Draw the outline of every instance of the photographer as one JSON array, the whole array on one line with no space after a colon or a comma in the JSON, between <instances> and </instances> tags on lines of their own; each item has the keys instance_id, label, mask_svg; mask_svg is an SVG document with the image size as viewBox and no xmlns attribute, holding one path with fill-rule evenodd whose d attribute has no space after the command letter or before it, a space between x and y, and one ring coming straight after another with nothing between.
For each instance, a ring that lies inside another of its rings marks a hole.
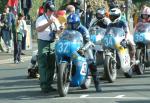
<instances>
[{"instance_id":1,"label":"photographer","mask_svg":"<svg viewBox=\"0 0 150 103\"><path fill-rule=\"evenodd\" d=\"M36 30L38 33L38 61L39 67L40 81L40 85L42 92L46 93L54 91L57 91L51 85L53 82L53 78L55 66L55 51L54 53L55 41L56 35L55 35L58 31L60 27L60 23L59 22L54 15L55 7L52 2L48 1L47 1L44 7L45 11L45 13L41 16L37 18L36 23Z\"/></svg>"}]
</instances>

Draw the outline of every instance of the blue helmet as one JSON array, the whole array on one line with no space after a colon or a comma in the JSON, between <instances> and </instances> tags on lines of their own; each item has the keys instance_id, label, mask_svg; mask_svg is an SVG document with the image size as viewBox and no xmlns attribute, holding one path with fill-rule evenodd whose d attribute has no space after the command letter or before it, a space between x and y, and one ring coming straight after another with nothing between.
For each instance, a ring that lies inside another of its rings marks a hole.
<instances>
[{"instance_id":1,"label":"blue helmet","mask_svg":"<svg viewBox=\"0 0 150 103\"><path fill-rule=\"evenodd\" d=\"M67 18L67 22L69 30L70 29L76 30L80 24L80 18L77 14L73 13L74 14L70 14Z\"/></svg>"}]
</instances>

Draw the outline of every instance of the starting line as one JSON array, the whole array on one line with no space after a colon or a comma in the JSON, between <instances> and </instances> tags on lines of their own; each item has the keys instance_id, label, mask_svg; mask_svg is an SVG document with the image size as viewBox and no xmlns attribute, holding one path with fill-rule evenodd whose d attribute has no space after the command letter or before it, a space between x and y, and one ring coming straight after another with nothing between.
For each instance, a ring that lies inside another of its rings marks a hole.
<instances>
[{"instance_id":1,"label":"starting line","mask_svg":"<svg viewBox=\"0 0 150 103\"><path fill-rule=\"evenodd\" d=\"M79 97L67 97L53 98L54 99L63 99L63 100L67 99L65 100L69 99L67 100L80 99L120 99L133 100L150 100L150 98L146 97L125 97L125 95L120 95L113 97L91 97L88 95L82 95Z\"/></svg>"}]
</instances>

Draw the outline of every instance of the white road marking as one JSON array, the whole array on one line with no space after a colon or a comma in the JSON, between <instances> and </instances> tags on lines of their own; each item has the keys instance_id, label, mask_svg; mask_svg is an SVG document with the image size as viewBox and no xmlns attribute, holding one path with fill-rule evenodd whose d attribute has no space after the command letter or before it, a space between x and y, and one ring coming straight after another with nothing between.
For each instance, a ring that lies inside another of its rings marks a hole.
<instances>
[{"instance_id":1,"label":"white road marking","mask_svg":"<svg viewBox=\"0 0 150 103\"><path fill-rule=\"evenodd\" d=\"M14 62L13 58L9 57L12 59L8 59L0 60L0 64L2 64L13 63ZM22 57L23 61L25 61L30 60L32 56L24 56L26 57Z\"/></svg>"},{"instance_id":2,"label":"white road marking","mask_svg":"<svg viewBox=\"0 0 150 103\"><path fill-rule=\"evenodd\" d=\"M122 98L126 95L119 95L115 97L113 98Z\"/></svg>"},{"instance_id":3,"label":"white road marking","mask_svg":"<svg viewBox=\"0 0 150 103\"><path fill-rule=\"evenodd\" d=\"M89 96L90 95L81 95L80 98L85 98Z\"/></svg>"},{"instance_id":4,"label":"white road marking","mask_svg":"<svg viewBox=\"0 0 150 103\"><path fill-rule=\"evenodd\" d=\"M82 98L80 97L70 97L56 98L52 98L55 99L62 99L64 100L67 99L65 100L69 99L67 100L72 99L70 100L77 99L120 99L133 100L150 100L150 98L146 97L125 97L123 96L122 98L110 97L88 97L90 96Z\"/></svg>"}]
</instances>

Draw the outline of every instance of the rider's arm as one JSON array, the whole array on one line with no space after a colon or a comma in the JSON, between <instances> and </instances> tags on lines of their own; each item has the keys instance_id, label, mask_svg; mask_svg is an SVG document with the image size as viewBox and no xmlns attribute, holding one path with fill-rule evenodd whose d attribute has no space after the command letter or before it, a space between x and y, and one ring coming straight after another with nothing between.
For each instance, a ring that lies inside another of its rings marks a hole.
<instances>
[{"instance_id":1,"label":"rider's arm","mask_svg":"<svg viewBox=\"0 0 150 103\"><path fill-rule=\"evenodd\" d=\"M93 18L90 23L89 28L92 27L97 20L96 18Z\"/></svg>"},{"instance_id":2,"label":"rider's arm","mask_svg":"<svg viewBox=\"0 0 150 103\"><path fill-rule=\"evenodd\" d=\"M127 24L128 23L126 23L122 21L121 24L122 22L121 26L122 25L125 32L125 39L127 39L129 34L130 34L129 28Z\"/></svg>"},{"instance_id":3,"label":"rider's arm","mask_svg":"<svg viewBox=\"0 0 150 103\"><path fill-rule=\"evenodd\" d=\"M111 22L111 20L109 18L105 17L104 19L104 23L108 26Z\"/></svg>"}]
</instances>

